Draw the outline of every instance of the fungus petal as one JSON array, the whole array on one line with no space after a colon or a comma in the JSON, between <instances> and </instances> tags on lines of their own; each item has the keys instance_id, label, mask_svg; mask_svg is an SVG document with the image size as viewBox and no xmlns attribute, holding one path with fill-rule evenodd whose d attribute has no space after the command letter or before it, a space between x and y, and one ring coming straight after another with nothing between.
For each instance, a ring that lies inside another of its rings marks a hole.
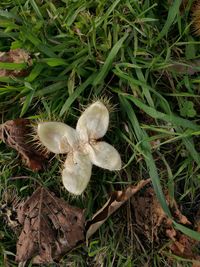
<instances>
[{"instance_id":1,"label":"fungus petal","mask_svg":"<svg viewBox=\"0 0 200 267\"><path fill-rule=\"evenodd\" d=\"M105 105L102 102L98 101L89 106L82 114L79 119L77 123L76 129L79 135L81 140L86 141L93 139L91 140L96 140L104 136L108 128L109 120L109 114L108 110Z\"/></svg>"},{"instance_id":2,"label":"fungus petal","mask_svg":"<svg viewBox=\"0 0 200 267\"><path fill-rule=\"evenodd\" d=\"M50 151L57 154L62 153L67 153L72 149L71 147L75 146L78 142L78 138L75 129L74 129L67 125L63 123L59 122L43 122L38 124L37 132L39 139L44 146Z\"/></svg>"},{"instance_id":3,"label":"fungus petal","mask_svg":"<svg viewBox=\"0 0 200 267\"><path fill-rule=\"evenodd\" d=\"M92 164L88 156L84 154L77 151L73 151L73 152L68 154L67 158L64 164L64 168L62 172L62 180L65 188L71 193L75 195L80 195L84 191L87 186L91 176Z\"/></svg>"},{"instance_id":4,"label":"fungus petal","mask_svg":"<svg viewBox=\"0 0 200 267\"><path fill-rule=\"evenodd\" d=\"M89 156L90 159L93 164L99 167L110 170L120 170L121 168L121 160L120 156L118 152L114 147L109 144L105 142L98 142L95 144L87 145L87 149Z\"/></svg>"}]
</instances>

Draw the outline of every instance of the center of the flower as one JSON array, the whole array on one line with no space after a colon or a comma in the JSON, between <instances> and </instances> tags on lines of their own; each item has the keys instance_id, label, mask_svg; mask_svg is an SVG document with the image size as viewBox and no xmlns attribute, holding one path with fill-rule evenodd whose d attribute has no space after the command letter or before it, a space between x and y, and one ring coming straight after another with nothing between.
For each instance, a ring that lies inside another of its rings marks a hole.
<instances>
[{"instance_id":1,"label":"center of the flower","mask_svg":"<svg viewBox=\"0 0 200 267\"><path fill-rule=\"evenodd\" d=\"M80 139L78 143L73 149L80 152L84 154L87 154L87 146L88 142L81 140Z\"/></svg>"},{"instance_id":2,"label":"center of the flower","mask_svg":"<svg viewBox=\"0 0 200 267\"><path fill-rule=\"evenodd\" d=\"M91 148L91 145L95 145L96 144L96 140L90 140L89 142L81 140L80 139L78 146L75 148L73 149L80 152L86 155L88 154Z\"/></svg>"}]
</instances>

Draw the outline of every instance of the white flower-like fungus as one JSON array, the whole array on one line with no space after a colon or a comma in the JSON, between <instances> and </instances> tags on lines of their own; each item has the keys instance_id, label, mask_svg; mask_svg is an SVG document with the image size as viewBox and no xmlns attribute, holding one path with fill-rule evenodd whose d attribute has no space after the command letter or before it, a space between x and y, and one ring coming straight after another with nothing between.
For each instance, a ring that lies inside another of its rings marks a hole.
<instances>
[{"instance_id":1,"label":"white flower-like fungus","mask_svg":"<svg viewBox=\"0 0 200 267\"><path fill-rule=\"evenodd\" d=\"M80 195L86 188L91 176L92 164L108 170L121 170L121 159L119 154L115 148L108 143L97 140L104 136L107 131L109 122L109 112L105 105L101 101L97 101L90 105L81 115L77 123L76 130L66 124L59 122L43 122L38 124L37 133L42 144L50 151L56 154L67 154L67 156L62 173L62 179L65 187L71 194Z\"/></svg>"}]
</instances>

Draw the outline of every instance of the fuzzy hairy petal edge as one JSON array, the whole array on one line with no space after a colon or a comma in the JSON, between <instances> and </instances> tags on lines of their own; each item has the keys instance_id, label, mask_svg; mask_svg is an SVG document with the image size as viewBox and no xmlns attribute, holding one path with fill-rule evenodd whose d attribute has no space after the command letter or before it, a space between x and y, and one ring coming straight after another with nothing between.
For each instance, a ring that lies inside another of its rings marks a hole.
<instances>
[{"instance_id":1,"label":"fuzzy hairy petal edge","mask_svg":"<svg viewBox=\"0 0 200 267\"><path fill-rule=\"evenodd\" d=\"M50 151L56 154L64 153L68 153L78 142L78 138L75 129L74 129L67 125L61 122L43 122L38 124L37 132L39 139L44 146Z\"/></svg>"},{"instance_id":2,"label":"fuzzy hairy petal edge","mask_svg":"<svg viewBox=\"0 0 200 267\"><path fill-rule=\"evenodd\" d=\"M76 129L79 135L81 140L86 141L86 142L90 140L96 140L103 137L107 131L109 123L109 114L108 110L105 105L102 102L98 101L89 106L82 114L79 119L77 123Z\"/></svg>"}]
</instances>

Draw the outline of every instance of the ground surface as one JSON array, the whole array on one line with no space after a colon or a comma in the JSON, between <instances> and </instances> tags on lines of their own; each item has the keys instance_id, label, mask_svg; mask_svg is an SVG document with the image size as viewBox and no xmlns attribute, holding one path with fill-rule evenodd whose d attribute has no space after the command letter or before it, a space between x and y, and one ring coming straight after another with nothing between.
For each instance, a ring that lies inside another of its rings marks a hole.
<instances>
[{"instance_id":1,"label":"ground surface","mask_svg":"<svg viewBox=\"0 0 200 267\"><path fill-rule=\"evenodd\" d=\"M169 192L171 199L175 199L182 211L194 224L200 201L200 170L199 119L200 113L198 61L200 51L199 37L195 35L191 23L191 11L194 1L156 1L146 0L140 1L130 0L100 1L88 0L51 1L41 0L2 0L0 4L0 52L21 48L30 53L31 62L26 67L25 78L14 75L0 77L0 112L2 122L21 117L29 118L36 121L41 119L63 121L74 127L82 109L95 99L108 98L115 109L111 114L109 131L104 139L116 147L120 153L123 161L123 169L116 173L110 172L94 167L91 182L83 196L74 198L64 190L60 177L60 161L57 157L52 160L49 168L44 172L34 173L22 165L17 153L1 143L0 158L0 184L1 204L3 205L3 193L9 189L10 195L17 193L21 198L30 195L36 187L36 183L30 179L8 181L9 177L25 175L37 178L51 190L72 204L86 209L86 217L90 218L93 213L105 203L111 191L121 189L142 179L151 178L155 192L164 210L168 212L161 187ZM167 246L168 238L153 242L142 235L142 228L136 232L136 222L133 218L131 204L129 203L108 220L90 241L88 247L84 245L63 258L59 266L192 266L191 261L172 254ZM15 246L17 238L13 231L5 223L5 218L0 216L0 258L1 266L17 266L14 262ZM189 233L187 229L181 229Z\"/></svg>"}]
</instances>

